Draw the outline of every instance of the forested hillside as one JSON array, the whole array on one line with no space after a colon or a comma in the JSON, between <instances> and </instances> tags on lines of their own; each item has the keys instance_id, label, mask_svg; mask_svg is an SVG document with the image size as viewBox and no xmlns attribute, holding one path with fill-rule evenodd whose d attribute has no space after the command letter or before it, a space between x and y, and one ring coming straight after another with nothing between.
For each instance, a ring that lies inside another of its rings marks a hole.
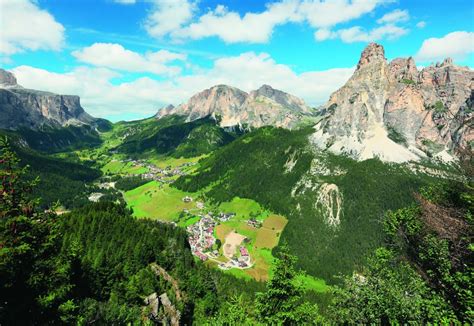
<instances>
[{"instance_id":1,"label":"forested hillside","mask_svg":"<svg viewBox=\"0 0 474 326\"><path fill-rule=\"evenodd\" d=\"M55 158L49 155L42 154L28 147L24 144L19 136L9 134L8 143L21 160L21 165L30 167L27 175L31 180L39 176L39 181L33 192L32 197L41 198L40 205L43 209L49 207L54 203L58 201L65 208L70 208L79 206L88 202L87 197L87 184L98 178L102 175L101 171L89 166L84 162L79 163L70 161L65 159Z\"/></svg>"},{"instance_id":2,"label":"forested hillside","mask_svg":"<svg viewBox=\"0 0 474 326\"><path fill-rule=\"evenodd\" d=\"M198 156L212 151L231 142L237 134L226 131L218 126L217 122L211 118L207 117L190 122L185 122L185 117L172 115L158 120L152 118L136 122L128 123L122 123L122 127L125 132L124 136L124 142L116 148L118 151L129 155L139 155L145 152L151 151L157 154L166 154L175 157L189 157Z\"/></svg>"},{"instance_id":3,"label":"forested hillside","mask_svg":"<svg viewBox=\"0 0 474 326\"><path fill-rule=\"evenodd\" d=\"M399 208L414 201L412 193L432 178L412 173L406 166L383 163L376 159L360 162L326 153L313 151L308 143L307 137L312 129L308 128L295 131L266 127L247 134L202 161L200 169L193 175L181 177L174 185L180 189L191 191L206 189L208 196L218 202L229 200L235 196L254 199L265 207L288 217L289 223L282 235L282 240L288 242L291 252L299 258L299 266L311 274L337 283L336 275L350 273L358 266L364 265L366 255L383 242L382 218L386 210ZM318 190L333 187L338 190L330 195L331 205L329 210L318 203ZM339 211L340 222L336 225L328 224L328 214Z\"/></svg>"}]
</instances>

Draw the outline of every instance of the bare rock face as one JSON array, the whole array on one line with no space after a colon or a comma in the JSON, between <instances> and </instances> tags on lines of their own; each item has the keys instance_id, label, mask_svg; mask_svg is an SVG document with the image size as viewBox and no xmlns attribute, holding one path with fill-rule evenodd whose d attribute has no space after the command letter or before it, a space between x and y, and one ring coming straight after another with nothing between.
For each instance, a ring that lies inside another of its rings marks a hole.
<instances>
[{"instance_id":1,"label":"bare rock face","mask_svg":"<svg viewBox=\"0 0 474 326\"><path fill-rule=\"evenodd\" d=\"M17 81L15 77L12 73L0 68L0 87L12 87L17 86Z\"/></svg>"},{"instance_id":2,"label":"bare rock face","mask_svg":"<svg viewBox=\"0 0 474 326\"><path fill-rule=\"evenodd\" d=\"M72 125L92 124L96 119L87 114L81 106L79 96L59 95L35 90L25 89L16 84L16 78L9 72L2 70L0 72L0 128L5 129L9 129L28 128L37 129L44 126L57 127Z\"/></svg>"},{"instance_id":3,"label":"bare rock face","mask_svg":"<svg viewBox=\"0 0 474 326\"><path fill-rule=\"evenodd\" d=\"M455 66L449 58L442 63L418 71L413 58L398 58L387 64L383 48L371 42L363 52L355 73L344 86L331 95L330 99L324 107L325 116L315 127L315 132L311 138L316 146L337 153L344 153L361 160L377 157L385 161L403 162L427 156L443 155L445 158L456 154L456 149L472 142L474 138L472 128L474 90L473 86L474 72L468 68Z\"/></svg>"},{"instance_id":4,"label":"bare rock face","mask_svg":"<svg viewBox=\"0 0 474 326\"><path fill-rule=\"evenodd\" d=\"M274 89L270 86L264 85L257 90L247 93L234 87L223 85L218 85L192 96L187 103L182 104L177 107L169 106L162 109L157 113L157 119L170 114L186 115L189 122L207 116L211 116L219 120L222 127L226 127L238 125L245 125L251 127L259 127L267 125L272 125L287 128L292 128L299 122L302 116L312 114L312 110L301 99L281 91Z\"/></svg>"}]
</instances>

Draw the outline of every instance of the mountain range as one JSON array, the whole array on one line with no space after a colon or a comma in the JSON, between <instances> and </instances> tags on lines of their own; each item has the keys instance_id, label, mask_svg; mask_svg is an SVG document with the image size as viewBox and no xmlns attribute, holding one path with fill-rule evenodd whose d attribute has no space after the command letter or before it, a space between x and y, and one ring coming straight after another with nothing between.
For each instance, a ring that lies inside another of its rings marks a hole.
<instances>
[{"instance_id":1,"label":"mountain range","mask_svg":"<svg viewBox=\"0 0 474 326\"><path fill-rule=\"evenodd\" d=\"M169 105L157 111L156 119L171 115L183 116L187 122L210 116L222 127L258 128L267 125L291 129L304 125L313 124L315 130L310 139L316 150L328 150L336 154L344 154L359 160L377 157L384 161L395 162L414 161L433 156L446 161L453 160L459 149L471 144L474 138L473 124L474 72L470 68L454 65L451 59L418 70L413 58L398 58L387 63L382 45L371 43L363 51L353 76L338 90L333 93L327 103L317 109L309 107L302 99L266 85L248 93L232 86L218 85L197 93L186 102L177 106ZM22 88L17 82L12 73L0 69L0 128L9 129L71 126L96 125L98 121L85 112L78 96L56 94Z\"/></svg>"},{"instance_id":2,"label":"mountain range","mask_svg":"<svg viewBox=\"0 0 474 326\"><path fill-rule=\"evenodd\" d=\"M176 107L170 105L160 110L157 114L157 119L172 114L186 116L188 121L195 120L207 116L211 116L219 119L219 123L221 127L242 126L246 126L256 128L268 125L286 128L293 128L299 124L303 119L313 117L315 111L304 103L304 101L295 96L289 94L275 89L268 85L263 85L258 89L247 93L237 88L225 85L217 85L201 92L191 97L187 102Z\"/></svg>"}]
</instances>

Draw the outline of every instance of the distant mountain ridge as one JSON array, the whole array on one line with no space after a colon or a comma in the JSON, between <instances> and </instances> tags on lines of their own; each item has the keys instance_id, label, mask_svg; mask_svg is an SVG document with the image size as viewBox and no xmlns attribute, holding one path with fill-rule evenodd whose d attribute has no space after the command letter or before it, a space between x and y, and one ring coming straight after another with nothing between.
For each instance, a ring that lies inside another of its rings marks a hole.
<instances>
[{"instance_id":1,"label":"distant mountain ridge","mask_svg":"<svg viewBox=\"0 0 474 326\"><path fill-rule=\"evenodd\" d=\"M27 89L17 84L15 76L10 72L0 69L0 128L14 130L21 128L37 129L43 127L56 127L89 125L93 125L97 120L84 111L81 105L79 96L69 95L60 95L48 92Z\"/></svg>"},{"instance_id":2,"label":"distant mountain ridge","mask_svg":"<svg viewBox=\"0 0 474 326\"><path fill-rule=\"evenodd\" d=\"M329 150L337 154L346 154L360 160L378 157L384 161L401 162L418 159L429 156L437 156L449 161L460 146L464 147L473 142L474 138L473 125L474 73L471 69L454 65L451 59L447 59L440 63L418 71L413 58L398 58L387 64L383 47L371 42L362 54L355 72L345 85L331 95L322 112L323 119L315 126L315 132L311 137L313 144L320 148Z\"/></svg>"},{"instance_id":3,"label":"distant mountain ridge","mask_svg":"<svg viewBox=\"0 0 474 326\"><path fill-rule=\"evenodd\" d=\"M311 117L315 112L300 99L283 91L277 90L268 85L263 85L258 89L247 93L235 87L224 85L217 85L201 92L191 97L187 102L176 107L170 105L159 110L156 116L159 118L172 114L186 116L188 122L208 116L218 119L221 127L228 127L237 125L254 127L255 128L270 125L287 128L292 128L299 124L305 117Z\"/></svg>"}]
</instances>

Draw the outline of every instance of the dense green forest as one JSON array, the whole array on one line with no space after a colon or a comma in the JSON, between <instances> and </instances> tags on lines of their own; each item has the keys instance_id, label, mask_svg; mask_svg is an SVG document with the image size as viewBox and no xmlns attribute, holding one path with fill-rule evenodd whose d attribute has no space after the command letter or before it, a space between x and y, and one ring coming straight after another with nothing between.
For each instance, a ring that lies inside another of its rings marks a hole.
<instances>
[{"instance_id":1,"label":"dense green forest","mask_svg":"<svg viewBox=\"0 0 474 326\"><path fill-rule=\"evenodd\" d=\"M112 124L106 120L101 119L97 119L94 126L89 125L58 127L57 128L45 126L37 130L26 128L21 128L15 131L0 130L0 134L7 135L10 137L20 138L26 142L31 149L42 152L47 153L61 152L84 148L92 148L98 146L102 143L99 132L107 131L112 128Z\"/></svg>"},{"instance_id":2,"label":"dense green forest","mask_svg":"<svg viewBox=\"0 0 474 326\"><path fill-rule=\"evenodd\" d=\"M156 312L144 300L151 295L166 295L171 306L178 311L181 324L243 325L378 324L474 323L474 265L473 241L474 187L472 180L472 156L464 161L463 176L458 181L442 180L412 173L403 165L386 164L376 160L356 162L347 158L312 151L307 141L310 128L293 131L268 127L253 131L239 137L200 161L197 172L180 178L174 185L186 191L206 190L208 198L217 202L230 200L236 196L255 199L265 207L288 217L289 223L274 254L277 258L269 281L265 283L233 277L199 261L191 254L185 229L156 221L134 218L116 190L106 194L99 203L88 203L86 185L100 177L101 172L84 164L48 157L22 145L14 137L9 144L3 139L0 148L0 324L10 325L49 324L151 324L176 317L168 307L161 304ZM335 227L327 224L324 211L315 206L315 189L322 184L335 184L343 195L341 223ZM331 293L321 294L305 291L300 276L305 271L333 283ZM132 189L143 182L139 176L115 179L118 190ZM57 199L72 211L58 216L51 209Z\"/></svg>"}]
</instances>

